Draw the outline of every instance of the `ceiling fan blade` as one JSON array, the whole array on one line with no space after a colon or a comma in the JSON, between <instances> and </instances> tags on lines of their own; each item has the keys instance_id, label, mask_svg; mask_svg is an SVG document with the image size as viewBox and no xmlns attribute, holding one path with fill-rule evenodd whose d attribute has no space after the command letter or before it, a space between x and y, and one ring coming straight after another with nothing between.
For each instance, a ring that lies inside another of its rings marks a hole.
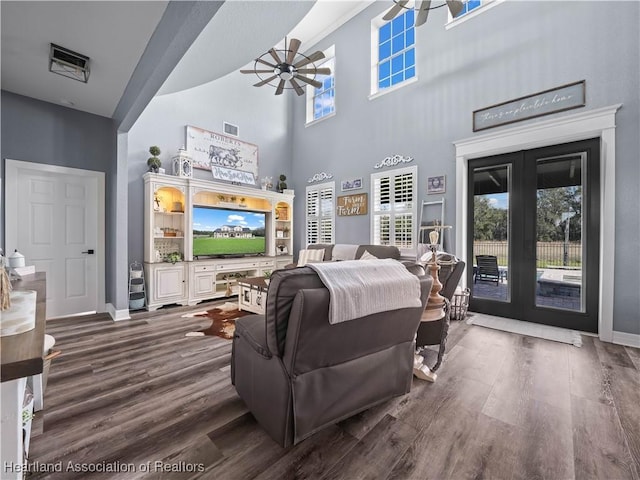
<instances>
[{"instance_id":1,"label":"ceiling fan blade","mask_svg":"<svg viewBox=\"0 0 640 480\"><path fill-rule=\"evenodd\" d=\"M270 67L274 68L278 65L272 64L260 58L257 58L255 61L259 63L261 63Z\"/></svg>"},{"instance_id":2,"label":"ceiling fan blade","mask_svg":"<svg viewBox=\"0 0 640 480\"><path fill-rule=\"evenodd\" d=\"M290 81L296 92L299 96L304 95L305 91L304 90L294 78L291 78Z\"/></svg>"},{"instance_id":3,"label":"ceiling fan blade","mask_svg":"<svg viewBox=\"0 0 640 480\"><path fill-rule=\"evenodd\" d=\"M275 95L281 95L283 92L285 85L286 81L282 79L281 79L276 89Z\"/></svg>"},{"instance_id":4,"label":"ceiling fan blade","mask_svg":"<svg viewBox=\"0 0 640 480\"><path fill-rule=\"evenodd\" d=\"M269 70L240 70L240 73L246 74L257 73L273 73L273 69Z\"/></svg>"},{"instance_id":5,"label":"ceiling fan blade","mask_svg":"<svg viewBox=\"0 0 640 480\"><path fill-rule=\"evenodd\" d=\"M417 15L415 21L415 27L425 24L427 20L431 3L431 0L423 0L420 4Z\"/></svg>"},{"instance_id":6,"label":"ceiling fan blade","mask_svg":"<svg viewBox=\"0 0 640 480\"><path fill-rule=\"evenodd\" d=\"M306 77L299 75L295 75L294 78L303 82L311 85L317 88L321 88L322 87L322 83L318 81L306 78Z\"/></svg>"},{"instance_id":7,"label":"ceiling fan blade","mask_svg":"<svg viewBox=\"0 0 640 480\"><path fill-rule=\"evenodd\" d=\"M398 0L394 6L383 16L383 20L388 21L394 19L401 10L403 10L404 6L408 3L408 0Z\"/></svg>"},{"instance_id":8,"label":"ceiling fan blade","mask_svg":"<svg viewBox=\"0 0 640 480\"><path fill-rule=\"evenodd\" d=\"M279 76L275 75L273 75L273 76L254 84L254 86L259 87L264 85L267 84L272 81Z\"/></svg>"},{"instance_id":9,"label":"ceiling fan blade","mask_svg":"<svg viewBox=\"0 0 640 480\"><path fill-rule=\"evenodd\" d=\"M299 73L308 74L331 75L331 69L329 68L310 68L306 69L302 68L304 69L297 69L298 74Z\"/></svg>"},{"instance_id":10,"label":"ceiling fan blade","mask_svg":"<svg viewBox=\"0 0 640 480\"><path fill-rule=\"evenodd\" d=\"M447 0L446 2L451 14L454 18L463 10L464 6L463 2L459 0Z\"/></svg>"},{"instance_id":11,"label":"ceiling fan blade","mask_svg":"<svg viewBox=\"0 0 640 480\"><path fill-rule=\"evenodd\" d=\"M276 62L278 64L284 63L283 62L280 58L277 52L274 48L271 48L268 52Z\"/></svg>"},{"instance_id":12,"label":"ceiling fan blade","mask_svg":"<svg viewBox=\"0 0 640 480\"><path fill-rule=\"evenodd\" d=\"M317 51L312 54L306 58L303 59L295 64L294 63L294 67L298 68L308 64L311 63L315 62L324 58L326 57L322 51Z\"/></svg>"},{"instance_id":13,"label":"ceiling fan blade","mask_svg":"<svg viewBox=\"0 0 640 480\"><path fill-rule=\"evenodd\" d=\"M299 49L301 44L301 41L297 39L293 38L290 41L287 55L286 59L286 63L291 64L292 64Z\"/></svg>"}]
</instances>

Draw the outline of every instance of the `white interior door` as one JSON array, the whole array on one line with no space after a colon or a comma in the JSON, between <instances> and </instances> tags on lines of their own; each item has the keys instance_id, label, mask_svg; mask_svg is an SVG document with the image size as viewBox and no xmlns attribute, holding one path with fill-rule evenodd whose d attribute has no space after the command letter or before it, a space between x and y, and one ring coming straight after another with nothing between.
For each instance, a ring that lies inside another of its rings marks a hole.
<instances>
[{"instance_id":1,"label":"white interior door","mask_svg":"<svg viewBox=\"0 0 640 480\"><path fill-rule=\"evenodd\" d=\"M5 229L7 253L17 249L25 256L27 265L35 265L37 271L45 271L47 278L47 318L51 318L104 310L104 173L25 162L7 160L6 171L6 192Z\"/></svg>"}]
</instances>

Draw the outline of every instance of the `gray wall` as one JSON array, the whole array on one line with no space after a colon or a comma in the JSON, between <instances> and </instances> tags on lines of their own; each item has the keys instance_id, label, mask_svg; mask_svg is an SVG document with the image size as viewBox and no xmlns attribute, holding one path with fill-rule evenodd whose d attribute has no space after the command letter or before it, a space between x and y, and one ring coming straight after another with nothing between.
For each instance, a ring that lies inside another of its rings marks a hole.
<instances>
[{"instance_id":1,"label":"gray wall","mask_svg":"<svg viewBox=\"0 0 640 480\"><path fill-rule=\"evenodd\" d=\"M473 110L585 78L587 85L587 110L622 102L623 106L617 115L616 160L616 249L614 330L639 334L640 330L638 287L640 283L640 217L637 210L640 200L639 139L640 5L636 2L536 2L505 2L474 18L449 30L444 29L446 9L432 11L427 24L417 29L418 82L372 100L368 99L370 76L370 20L388 8L388 3L377 2L317 45L320 50L336 44L336 116L308 127L304 126L305 113L303 103L295 103L291 135L293 143L292 186L296 188L301 199L307 178L319 171L333 172L338 192L340 180L358 176L364 176L365 191L370 191L369 178L375 163L392 154L411 155L418 166L420 201L441 196L425 196L427 176L446 174L447 223L455 224L455 158L454 141L474 136L471 120ZM336 218L336 242L369 243L369 216ZM295 211L297 249L304 240L304 201L297 201Z\"/></svg>"},{"instance_id":2,"label":"gray wall","mask_svg":"<svg viewBox=\"0 0 640 480\"><path fill-rule=\"evenodd\" d=\"M160 157L167 174L171 174L171 159L186 141L186 124L221 133L225 121L239 126L239 139L258 145L259 176L274 176L274 181L281 172L289 177L291 168L291 142L288 133L288 123L291 116L290 95L274 96L275 89L269 86L254 89L255 77L234 72L213 82L181 92L155 97L140 116L129 132L128 147L129 202L129 261L143 261L144 245L143 241L144 197L142 176L148 169L146 161L149 156L148 149L151 145L158 145L162 152ZM194 177L213 181L211 171L195 170Z\"/></svg>"},{"instance_id":3,"label":"gray wall","mask_svg":"<svg viewBox=\"0 0 640 480\"><path fill-rule=\"evenodd\" d=\"M112 279L115 266L109 260L113 255L115 244L111 238L114 222L114 210L110 208L114 201L113 192L115 168L116 129L113 120L11 93L3 90L1 94L1 151L2 163L0 176L4 179L5 159L10 159L104 172L106 179L105 200L107 208L105 222L106 240L106 301L110 302L114 285ZM0 225L4 226L4 201L0 217ZM0 245L4 245L4 234L0 231Z\"/></svg>"}]
</instances>

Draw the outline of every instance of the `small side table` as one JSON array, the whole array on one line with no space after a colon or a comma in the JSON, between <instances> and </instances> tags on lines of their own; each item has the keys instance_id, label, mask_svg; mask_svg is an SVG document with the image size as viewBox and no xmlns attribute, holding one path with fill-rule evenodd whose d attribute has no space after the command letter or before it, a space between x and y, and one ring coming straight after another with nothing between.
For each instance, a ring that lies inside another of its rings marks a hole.
<instances>
[{"instance_id":1,"label":"small side table","mask_svg":"<svg viewBox=\"0 0 640 480\"><path fill-rule=\"evenodd\" d=\"M237 281L239 287L238 300L238 309L247 311L258 314L264 314L265 312L266 299L268 287L265 277L248 277L246 278L242 278Z\"/></svg>"}]
</instances>

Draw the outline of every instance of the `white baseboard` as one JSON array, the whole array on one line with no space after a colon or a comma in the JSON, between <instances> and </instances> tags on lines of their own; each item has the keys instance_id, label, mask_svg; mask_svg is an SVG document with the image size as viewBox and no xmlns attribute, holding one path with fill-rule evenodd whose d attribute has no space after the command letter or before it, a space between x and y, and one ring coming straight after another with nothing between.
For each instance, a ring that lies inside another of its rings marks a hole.
<instances>
[{"instance_id":1,"label":"white baseboard","mask_svg":"<svg viewBox=\"0 0 640 480\"><path fill-rule=\"evenodd\" d=\"M640 334L634 334L623 332L613 331L612 343L631 347L640 348Z\"/></svg>"},{"instance_id":2,"label":"white baseboard","mask_svg":"<svg viewBox=\"0 0 640 480\"><path fill-rule=\"evenodd\" d=\"M114 306L110 303L106 303L106 310L114 321L118 321L127 320L131 318L129 314L129 309L116 310Z\"/></svg>"}]
</instances>

